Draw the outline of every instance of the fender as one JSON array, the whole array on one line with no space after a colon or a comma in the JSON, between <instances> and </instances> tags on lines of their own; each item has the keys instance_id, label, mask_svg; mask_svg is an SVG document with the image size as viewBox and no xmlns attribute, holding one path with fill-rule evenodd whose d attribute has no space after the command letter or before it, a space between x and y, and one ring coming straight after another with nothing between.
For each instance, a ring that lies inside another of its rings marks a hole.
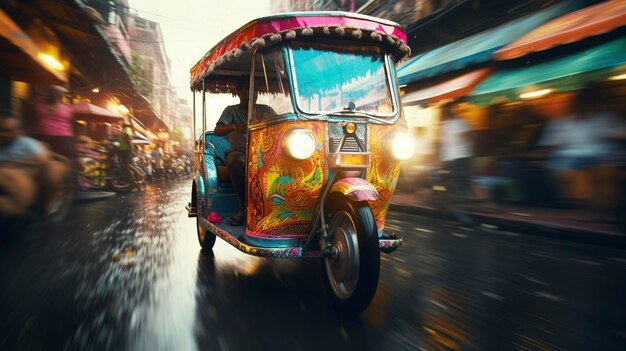
<instances>
[{"instance_id":1,"label":"fender","mask_svg":"<svg viewBox=\"0 0 626 351\"><path fill-rule=\"evenodd\" d=\"M199 195L198 201L200 199L204 200L206 192L205 191L205 182L201 173L199 172L198 171L196 176L195 183L195 189L197 193L195 194Z\"/></svg>"},{"instance_id":2,"label":"fender","mask_svg":"<svg viewBox=\"0 0 626 351\"><path fill-rule=\"evenodd\" d=\"M340 179L333 184L329 190L329 194L336 193L334 192L340 193L353 201L371 201L379 199L379 194L375 188L365 179L354 177L349 178L344 178Z\"/></svg>"}]
</instances>

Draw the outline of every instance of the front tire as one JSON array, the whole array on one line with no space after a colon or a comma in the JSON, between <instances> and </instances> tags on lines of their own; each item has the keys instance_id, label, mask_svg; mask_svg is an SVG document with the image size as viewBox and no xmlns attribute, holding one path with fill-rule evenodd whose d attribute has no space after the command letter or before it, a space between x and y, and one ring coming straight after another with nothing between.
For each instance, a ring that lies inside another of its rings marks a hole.
<instances>
[{"instance_id":1,"label":"front tire","mask_svg":"<svg viewBox=\"0 0 626 351\"><path fill-rule=\"evenodd\" d=\"M133 186L133 182L125 175L123 173L120 169L114 168L111 172L110 177L111 175L111 185L115 192L130 192Z\"/></svg>"},{"instance_id":2,"label":"front tire","mask_svg":"<svg viewBox=\"0 0 626 351\"><path fill-rule=\"evenodd\" d=\"M324 257L321 263L325 286L334 307L343 315L356 315L367 308L374 296L377 288L380 270L380 255L376 223L370 208L365 202L356 203L342 197L328 202L330 218L329 241L335 252L335 257Z\"/></svg>"}]
</instances>

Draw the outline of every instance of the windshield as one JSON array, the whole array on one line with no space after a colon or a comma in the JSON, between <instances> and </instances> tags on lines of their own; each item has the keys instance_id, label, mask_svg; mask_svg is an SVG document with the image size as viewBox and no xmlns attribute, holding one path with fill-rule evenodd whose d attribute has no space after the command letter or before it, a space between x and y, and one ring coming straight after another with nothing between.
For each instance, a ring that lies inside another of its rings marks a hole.
<instances>
[{"instance_id":1,"label":"windshield","mask_svg":"<svg viewBox=\"0 0 626 351\"><path fill-rule=\"evenodd\" d=\"M365 112L381 116L391 116L395 111L384 58L384 54L380 48L372 45L349 46L339 43L304 43L293 41L291 47L291 57L293 62L298 106L304 113L317 114L343 110L353 103L355 107L354 111Z\"/></svg>"}]
</instances>

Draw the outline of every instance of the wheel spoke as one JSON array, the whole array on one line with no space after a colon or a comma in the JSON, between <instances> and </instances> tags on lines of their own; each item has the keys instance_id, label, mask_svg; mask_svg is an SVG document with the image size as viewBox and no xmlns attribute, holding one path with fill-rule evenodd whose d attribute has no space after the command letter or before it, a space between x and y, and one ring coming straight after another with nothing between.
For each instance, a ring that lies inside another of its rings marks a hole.
<instances>
[{"instance_id":1,"label":"wheel spoke","mask_svg":"<svg viewBox=\"0 0 626 351\"><path fill-rule=\"evenodd\" d=\"M356 288L358 279L360 261L356 228L353 220L347 212L338 212L332 219L330 231L330 243L337 254L335 257L331 257L325 258L325 264L331 287L338 298L349 299Z\"/></svg>"}]
</instances>

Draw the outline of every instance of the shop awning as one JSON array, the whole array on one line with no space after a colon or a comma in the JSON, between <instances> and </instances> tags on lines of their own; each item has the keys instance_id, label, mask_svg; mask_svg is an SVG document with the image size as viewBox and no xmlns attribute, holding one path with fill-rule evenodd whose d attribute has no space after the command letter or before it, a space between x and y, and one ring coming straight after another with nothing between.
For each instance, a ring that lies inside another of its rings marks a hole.
<instances>
[{"instance_id":1,"label":"shop awning","mask_svg":"<svg viewBox=\"0 0 626 351\"><path fill-rule=\"evenodd\" d=\"M157 113L153 108L149 100L145 97L139 93L135 93L134 98L126 100L125 96L123 99L129 106L133 106L133 112L135 117L146 127L155 132L160 130L169 131L169 128L165 122L161 119Z\"/></svg>"},{"instance_id":2,"label":"shop awning","mask_svg":"<svg viewBox=\"0 0 626 351\"><path fill-rule=\"evenodd\" d=\"M17 26L5 12L0 9L0 67L2 71L0 74L6 74L10 80L21 81L33 83L56 85L64 84L67 80L66 75L60 71L47 67L39 56L41 53L38 46Z\"/></svg>"},{"instance_id":3,"label":"shop awning","mask_svg":"<svg viewBox=\"0 0 626 351\"><path fill-rule=\"evenodd\" d=\"M147 134L147 130L145 127L145 125L134 116L133 115L129 115L131 116L131 125L133 129L137 132L141 133L142 135Z\"/></svg>"},{"instance_id":4,"label":"shop awning","mask_svg":"<svg viewBox=\"0 0 626 351\"><path fill-rule=\"evenodd\" d=\"M135 133L134 137L132 141L133 144L151 144L152 142L145 136L142 133L135 131Z\"/></svg>"},{"instance_id":5,"label":"shop awning","mask_svg":"<svg viewBox=\"0 0 626 351\"><path fill-rule=\"evenodd\" d=\"M407 84L422 79L464 68L471 65L490 61L496 51L537 27L554 18L574 10L580 8L579 1L566 1L525 17L452 43L422 54L411 59L398 69L399 84Z\"/></svg>"},{"instance_id":6,"label":"shop awning","mask_svg":"<svg viewBox=\"0 0 626 351\"><path fill-rule=\"evenodd\" d=\"M402 98L402 104L407 105L424 104L433 103L446 98L457 98L467 96L470 91L479 83L486 78L491 71L489 68L482 68L461 75L441 83L406 93Z\"/></svg>"},{"instance_id":7,"label":"shop awning","mask_svg":"<svg viewBox=\"0 0 626 351\"><path fill-rule=\"evenodd\" d=\"M123 116L100 107L89 103L80 103L72 105L74 115L76 119L82 119L87 121L102 122L123 123L125 119Z\"/></svg>"},{"instance_id":8,"label":"shop awning","mask_svg":"<svg viewBox=\"0 0 626 351\"><path fill-rule=\"evenodd\" d=\"M494 56L496 60L505 60L514 59L535 52L546 50L556 46L575 42L588 37L606 33L626 25L626 1L620 0L611 0L579 10L553 20L530 32L498 51Z\"/></svg>"},{"instance_id":9,"label":"shop awning","mask_svg":"<svg viewBox=\"0 0 626 351\"><path fill-rule=\"evenodd\" d=\"M577 90L591 83L601 81L618 74L626 73L626 37L621 37L579 52L523 68L502 70L493 74L479 84L471 95L471 100L480 105L487 105L496 100L505 99L509 101L520 99L520 95L524 93L546 89L557 92Z\"/></svg>"}]
</instances>

